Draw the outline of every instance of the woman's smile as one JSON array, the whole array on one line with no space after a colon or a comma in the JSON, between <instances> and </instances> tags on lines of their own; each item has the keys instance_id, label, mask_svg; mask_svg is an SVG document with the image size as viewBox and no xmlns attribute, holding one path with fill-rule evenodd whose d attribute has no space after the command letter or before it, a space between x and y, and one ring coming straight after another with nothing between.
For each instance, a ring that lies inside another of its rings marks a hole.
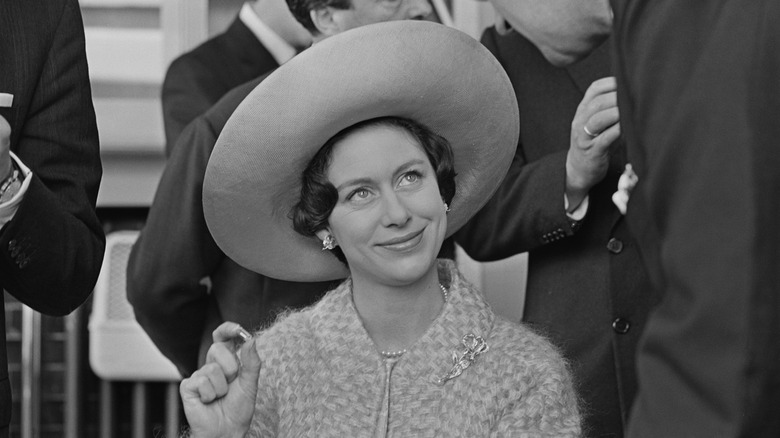
<instances>
[{"instance_id":1,"label":"woman's smile","mask_svg":"<svg viewBox=\"0 0 780 438\"><path fill-rule=\"evenodd\" d=\"M391 251L400 252L407 252L417 247L423 239L425 228L422 228L421 230L413 232L387 240L387 241L377 244L381 248Z\"/></svg>"}]
</instances>

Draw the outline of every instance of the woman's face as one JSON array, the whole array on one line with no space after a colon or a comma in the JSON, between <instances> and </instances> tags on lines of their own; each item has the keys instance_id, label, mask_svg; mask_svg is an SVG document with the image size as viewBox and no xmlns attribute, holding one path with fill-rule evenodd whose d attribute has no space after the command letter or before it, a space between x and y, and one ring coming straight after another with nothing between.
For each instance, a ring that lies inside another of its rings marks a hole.
<instances>
[{"instance_id":1,"label":"woman's face","mask_svg":"<svg viewBox=\"0 0 780 438\"><path fill-rule=\"evenodd\" d=\"M361 128L334 145L327 174L328 179L338 190L338 200L329 218L329 230L344 253L353 277L369 279L390 285L403 285L413 283L435 267L435 261L445 235L447 225L445 207L440 195L435 172L425 152L415 139L400 128L379 125ZM325 234L321 231L318 235L321 239Z\"/></svg>"}]
</instances>

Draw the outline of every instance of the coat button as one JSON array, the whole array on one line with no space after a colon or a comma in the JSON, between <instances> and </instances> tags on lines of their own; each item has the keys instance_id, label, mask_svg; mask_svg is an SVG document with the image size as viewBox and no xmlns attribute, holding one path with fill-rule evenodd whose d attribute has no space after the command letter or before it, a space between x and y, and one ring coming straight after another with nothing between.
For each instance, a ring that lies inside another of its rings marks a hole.
<instances>
[{"instance_id":1,"label":"coat button","mask_svg":"<svg viewBox=\"0 0 780 438\"><path fill-rule=\"evenodd\" d=\"M614 331L620 334L625 334L629 331L630 327L630 323L628 320L621 318L617 318L613 321L612 326Z\"/></svg>"},{"instance_id":2,"label":"coat button","mask_svg":"<svg viewBox=\"0 0 780 438\"><path fill-rule=\"evenodd\" d=\"M9 251L12 251L17 246L17 242L15 239L11 239L8 243L8 247Z\"/></svg>"},{"instance_id":3,"label":"coat button","mask_svg":"<svg viewBox=\"0 0 780 438\"><path fill-rule=\"evenodd\" d=\"M612 238L608 241L607 248L610 252L614 254L618 254L622 252L623 248L623 242L620 240L616 238Z\"/></svg>"}]
</instances>

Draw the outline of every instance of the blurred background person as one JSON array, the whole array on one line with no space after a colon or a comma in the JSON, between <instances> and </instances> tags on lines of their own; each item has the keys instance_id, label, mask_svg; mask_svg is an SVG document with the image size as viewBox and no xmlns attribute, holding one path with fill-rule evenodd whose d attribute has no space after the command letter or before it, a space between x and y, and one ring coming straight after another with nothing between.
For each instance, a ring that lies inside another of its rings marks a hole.
<instances>
[{"instance_id":1,"label":"blurred background person","mask_svg":"<svg viewBox=\"0 0 780 438\"><path fill-rule=\"evenodd\" d=\"M639 180L629 199L627 218L637 240L655 287L665 298L651 316L638 356L640 390L630 418L629 437L780 437L780 342L780 236L775 225L780 211L780 151L778 147L780 103L780 2L768 0L691 2L614 0L619 103L629 159Z\"/></svg>"},{"instance_id":2,"label":"blurred background person","mask_svg":"<svg viewBox=\"0 0 780 438\"><path fill-rule=\"evenodd\" d=\"M620 130L615 81L611 74L611 40L603 40L611 22L607 2L589 1L553 1L543 6L527 3L522 16L535 24L520 34L500 15L497 26L486 30L481 40L507 71L516 93L520 115L520 139L510 172L490 202L456 235L456 241L477 261L497 260L528 251L529 259L523 319L549 337L571 362L577 388L582 400L583 428L588 437L621 437L637 387L635 352L648 313L657 300L623 216L611 199L626 164L625 149L619 140ZM532 41L543 41L552 48L565 47L566 37L595 42L593 52L563 68L552 63L575 58L568 49L565 57L550 49L537 47ZM567 34L550 32L565 27Z\"/></svg>"},{"instance_id":3,"label":"blurred background person","mask_svg":"<svg viewBox=\"0 0 780 438\"><path fill-rule=\"evenodd\" d=\"M223 321L230 320L252 329L270 324L279 312L287 308L298 308L312 303L333 286L332 282L291 282L257 274L240 266L226 256L214 241L203 218L202 187L206 166L217 138L229 117L245 96L266 77L262 76L232 90L202 116L196 118L182 133L168 160L145 225L131 253L127 270L127 293L138 321L161 351L175 364L183 376L188 376L203 362L207 349L211 344L211 332ZM372 0L330 1L288 0L290 9L312 35L314 43L354 27L375 22L410 19L423 19L431 14L431 7L427 0L401 0L394 2L376 2Z\"/></svg>"},{"instance_id":4,"label":"blurred background person","mask_svg":"<svg viewBox=\"0 0 780 438\"><path fill-rule=\"evenodd\" d=\"M0 153L0 252L0 287L24 304L41 313L58 316L70 313L88 298L97 279L103 256L105 238L95 213L95 204L102 170L99 154L98 138L85 53L84 32L78 2L74 0L4 0L0 5ZM11 417L11 396L7 365L5 329L5 311L0 313L0 328L3 332L0 348L0 437L8 436Z\"/></svg>"},{"instance_id":5,"label":"blurred background person","mask_svg":"<svg viewBox=\"0 0 780 438\"><path fill-rule=\"evenodd\" d=\"M202 114L231 89L267 73L290 59L298 52L311 44L311 35L293 17L284 0L253 0L243 4L238 15L226 30L175 59L168 68L162 88L162 100L166 142L166 155L170 156L172 148L182 131L193 119Z\"/></svg>"},{"instance_id":6,"label":"blurred background person","mask_svg":"<svg viewBox=\"0 0 780 438\"><path fill-rule=\"evenodd\" d=\"M775 411L780 397L780 349L777 344L780 277L777 269L780 241L774 231L777 203L764 202L780 194L779 157L775 145L779 130L774 116L780 108L777 52L780 40L775 24L780 14L779 4L767 0L745 4L734 0L703 3L655 2L650 4L637 0L613 0L615 16L616 71L619 105L628 161L635 170L635 187L623 197L627 202L627 220L656 293L664 298L650 315L637 355L639 390L629 418L628 437L671 436L776 436L780 427ZM491 0L514 29L526 34L538 27L557 30L541 21L528 19L539 13L552 11L557 2ZM541 37L535 42L543 52L550 51L561 65L580 59L596 46L596 40L573 36L571 30L590 22L584 18L560 30L562 45ZM688 43L680 44L681 28Z\"/></svg>"}]
</instances>

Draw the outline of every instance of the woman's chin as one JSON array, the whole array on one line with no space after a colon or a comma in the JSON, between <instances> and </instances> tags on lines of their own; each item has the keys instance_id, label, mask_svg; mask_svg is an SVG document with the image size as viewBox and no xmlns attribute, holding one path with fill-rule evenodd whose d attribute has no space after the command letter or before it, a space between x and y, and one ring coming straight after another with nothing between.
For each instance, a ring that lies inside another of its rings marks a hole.
<instances>
[{"instance_id":1,"label":"woman's chin","mask_svg":"<svg viewBox=\"0 0 780 438\"><path fill-rule=\"evenodd\" d=\"M388 270L394 274L393 277L403 284L409 284L418 281L426 276L431 270L436 268L436 253L430 253L426 254L418 254L413 257L408 257L391 264L387 266Z\"/></svg>"}]
</instances>

